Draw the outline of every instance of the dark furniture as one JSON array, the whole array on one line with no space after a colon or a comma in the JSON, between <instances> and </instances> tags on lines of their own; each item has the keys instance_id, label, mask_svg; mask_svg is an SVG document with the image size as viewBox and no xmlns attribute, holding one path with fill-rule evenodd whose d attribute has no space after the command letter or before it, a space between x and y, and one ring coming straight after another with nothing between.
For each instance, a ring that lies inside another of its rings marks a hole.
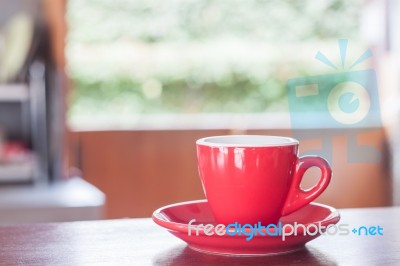
<instances>
[{"instance_id":1,"label":"dark furniture","mask_svg":"<svg viewBox=\"0 0 400 266\"><path fill-rule=\"evenodd\" d=\"M348 223L350 227L371 226L379 226L383 228L383 236L369 236L352 234L345 236L322 236L306 245L306 249L296 252L282 255L258 257L232 257L206 254L197 252L188 248L185 243L169 234L166 230L157 226L149 219L130 219L44 224L0 227L0 265L171 265L400 265L400 231L397 226L400 219L400 207L383 208L347 209L340 210L342 218L340 224Z\"/></svg>"}]
</instances>

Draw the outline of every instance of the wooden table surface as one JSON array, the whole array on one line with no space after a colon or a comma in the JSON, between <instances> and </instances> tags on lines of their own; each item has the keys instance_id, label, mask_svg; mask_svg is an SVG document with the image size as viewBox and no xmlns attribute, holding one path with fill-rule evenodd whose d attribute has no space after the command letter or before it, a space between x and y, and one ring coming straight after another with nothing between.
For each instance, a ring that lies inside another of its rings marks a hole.
<instances>
[{"instance_id":1,"label":"wooden table surface","mask_svg":"<svg viewBox=\"0 0 400 266\"><path fill-rule=\"evenodd\" d=\"M171 235L165 230L156 225L149 219L130 219L42 224L11 226L0 226L0 265L149 265L361 265L365 266L374 265L400 265L400 207L389 208L345 209L340 211L342 218L340 224L348 223L350 228L364 226L381 226L383 230L383 236L359 236L352 233L346 236L332 236L324 235L308 243L305 249L292 253L281 255L258 257L233 257L204 254L189 249L185 243Z\"/></svg>"}]
</instances>

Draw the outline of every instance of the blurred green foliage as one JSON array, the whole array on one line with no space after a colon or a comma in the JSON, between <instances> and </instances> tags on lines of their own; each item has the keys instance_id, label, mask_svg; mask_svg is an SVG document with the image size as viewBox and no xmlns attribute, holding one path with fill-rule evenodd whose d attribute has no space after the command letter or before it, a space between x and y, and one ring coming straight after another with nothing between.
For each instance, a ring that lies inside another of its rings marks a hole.
<instances>
[{"instance_id":1,"label":"blurred green foliage","mask_svg":"<svg viewBox=\"0 0 400 266\"><path fill-rule=\"evenodd\" d=\"M306 63L300 44L309 43L316 46L326 40L332 42L341 37L358 40L359 36L359 23L362 1L329 0L319 1L272 0L268 1L256 0L241 1L203 0L69 0L67 17L69 26L67 46L68 70L74 85L70 111L71 115L108 113L123 114L161 113L234 112L252 112L279 111L285 109L285 83L288 78L312 73L313 68ZM310 62L314 59L307 57Z\"/></svg>"}]
</instances>

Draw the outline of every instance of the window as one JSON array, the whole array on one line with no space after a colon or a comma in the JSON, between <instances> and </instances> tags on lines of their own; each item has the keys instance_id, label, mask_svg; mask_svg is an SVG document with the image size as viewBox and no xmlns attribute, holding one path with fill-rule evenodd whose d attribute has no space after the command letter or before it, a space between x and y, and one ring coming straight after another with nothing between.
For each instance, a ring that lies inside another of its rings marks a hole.
<instances>
[{"instance_id":1,"label":"window","mask_svg":"<svg viewBox=\"0 0 400 266\"><path fill-rule=\"evenodd\" d=\"M67 17L69 25L67 48L68 71L74 87L72 95L69 116L71 123L83 124L89 121L117 121L130 123L139 117L149 115L176 114L288 112L285 84L289 78L316 74L330 70L313 58L318 50L332 51L331 57L339 63L341 58L335 53L338 38L347 38L356 51L355 56L365 49L360 32L360 21L362 1L329 0L323 1L271 1L176 0L172 1L117 0L69 0Z\"/></svg>"}]
</instances>

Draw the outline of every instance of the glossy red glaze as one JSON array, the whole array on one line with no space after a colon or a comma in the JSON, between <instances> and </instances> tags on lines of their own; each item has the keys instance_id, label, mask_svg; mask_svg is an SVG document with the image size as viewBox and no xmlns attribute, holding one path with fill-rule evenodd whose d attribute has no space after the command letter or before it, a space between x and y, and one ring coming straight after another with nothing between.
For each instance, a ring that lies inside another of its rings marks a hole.
<instances>
[{"instance_id":1,"label":"glossy red glaze","mask_svg":"<svg viewBox=\"0 0 400 266\"><path fill-rule=\"evenodd\" d=\"M197 221L193 224L211 224L216 225L217 223L206 200L199 201L185 202L166 206L155 211L152 217L153 221L159 225L169 230L169 232L186 242L193 249L206 252L222 254L247 255L264 255L294 251L303 248L307 242L319 236L321 234L309 235L304 235L301 227L294 233L283 240L280 236L268 236L256 235L250 240L246 242L246 236L232 236L226 235L220 236L215 234L211 236L207 236L202 228L197 235L195 229L191 229L191 235L188 234L188 224L193 218ZM324 205L315 203L311 203L305 207L291 214L280 219L283 225L296 223L306 225L311 224L320 225L326 227L331 224L336 224L340 219L340 215L334 208Z\"/></svg>"},{"instance_id":2,"label":"glossy red glaze","mask_svg":"<svg viewBox=\"0 0 400 266\"><path fill-rule=\"evenodd\" d=\"M331 176L331 171L327 162L322 158L310 156L298 159L298 142L293 139L281 137L259 136L248 136L231 136L211 137L197 141L198 168L204 191L214 215L219 223L228 224L236 222L243 224L261 222L266 224L276 223L281 216L289 214L308 204L324 191L329 183ZM306 170L314 166L320 168L322 173L321 177L317 185L310 190L305 191L300 188L301 179ZM259 138L261 144L252 144L252 137ZM230 139L237 141L239 144L229 143Z\"/></svg>"},{"instance_id":3,"label":"glossy red glaze","mask_svg":"<svg viewBox=\"0 0 400 266\"><path fill-rule=\"evenodd\" d=\"M291 213L306 205L312 201L316 198L326 189L329 184L331 178L332 172L330 167L326 160L320 157L314 156L306 156L300 158L297 163L296 172L293 178L292 183L286 202L282 211L282 215L286 215ZM312 188L306 191L301 189L300 185L304 174L310 167L318 167L321 171L321 177L316 185Z\"/></svg>"}]
</instances>

